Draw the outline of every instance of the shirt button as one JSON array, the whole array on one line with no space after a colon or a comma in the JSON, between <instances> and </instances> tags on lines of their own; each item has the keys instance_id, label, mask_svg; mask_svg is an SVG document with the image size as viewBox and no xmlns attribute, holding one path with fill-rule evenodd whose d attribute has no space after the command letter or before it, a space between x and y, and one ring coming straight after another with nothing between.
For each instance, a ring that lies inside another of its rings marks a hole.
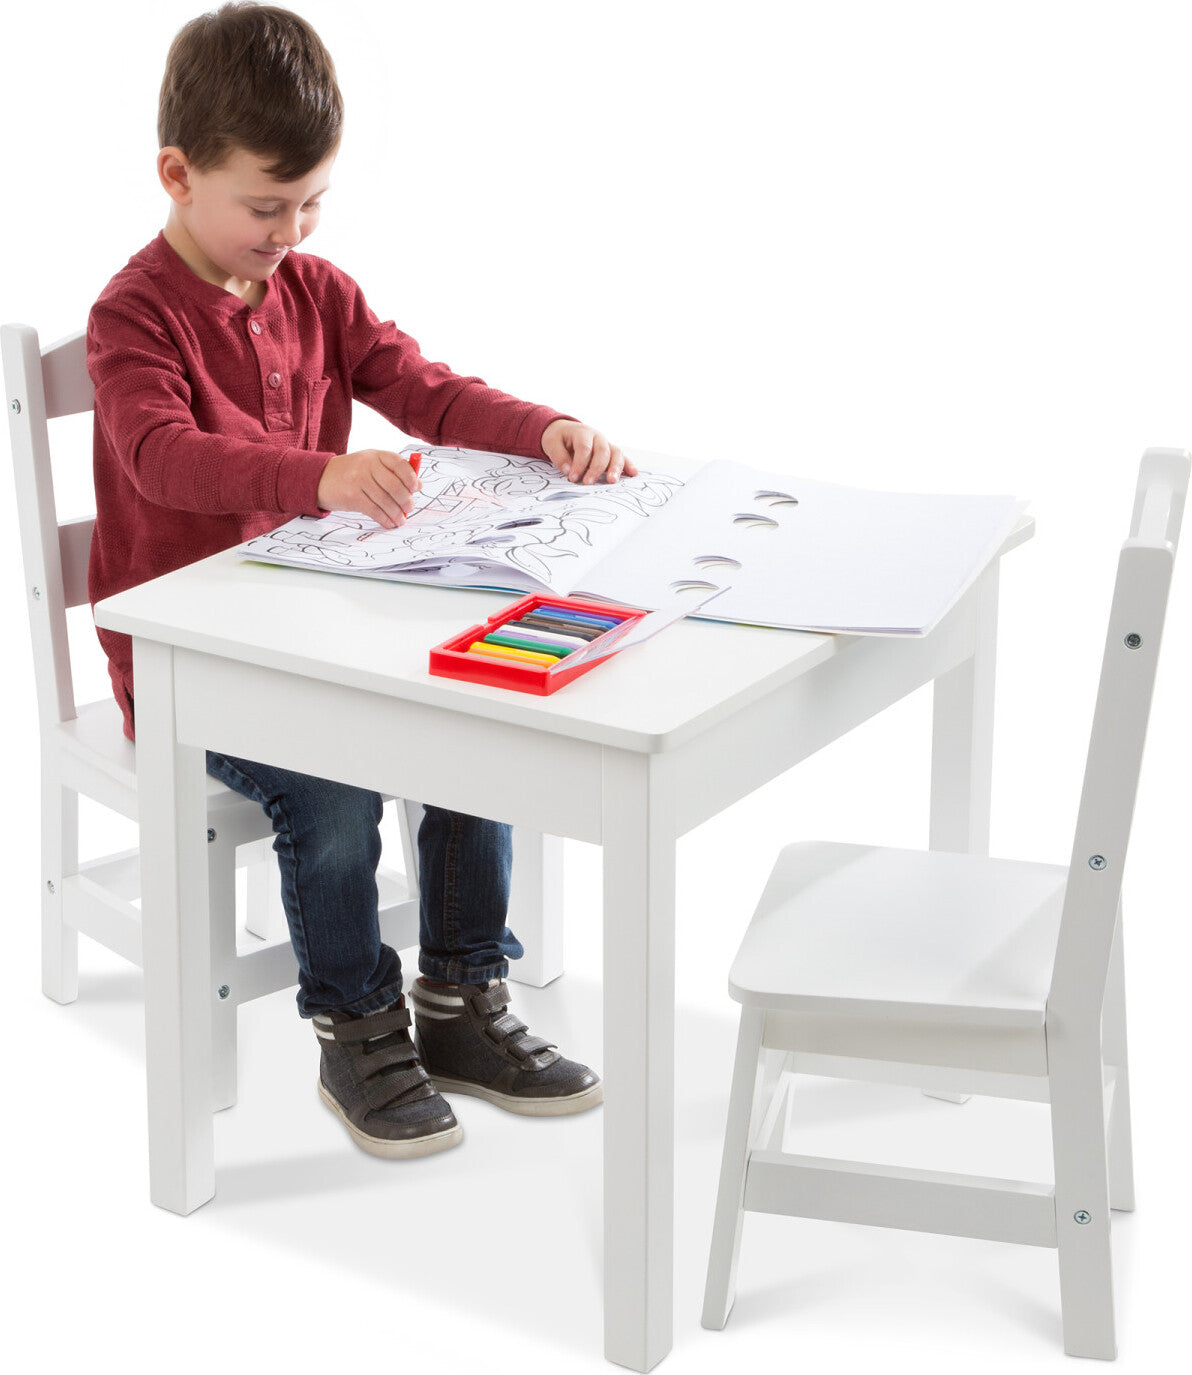
<instances>
[{"instance_id":1,"label":"shirt button","mask_svg":"<svg viewBox=\"0 0 1192 1375\"><path fill-rule=\"evenodd\" d=\"M260 324L254 320L250 322L250 328L253 334L259 336L262 332Z\"/></svg>"},{"instance_id":2,"label":"shirt button","mask_svg":"<svg viewBox=\"0 0 1192 1375\"><path fill-rule=\"evenodd\" d=\"M269 385L274 388L278 388L281 384L282 379L280 373L274 372L268 375L267 381Z\"/></svg>"}]
</instances>

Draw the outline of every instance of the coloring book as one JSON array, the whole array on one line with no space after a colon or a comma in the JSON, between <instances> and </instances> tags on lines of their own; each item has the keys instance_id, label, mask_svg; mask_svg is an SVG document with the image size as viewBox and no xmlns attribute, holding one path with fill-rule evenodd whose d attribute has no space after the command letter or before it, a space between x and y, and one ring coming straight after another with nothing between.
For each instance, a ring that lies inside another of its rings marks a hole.
<instances>
[{"instance_id":1,"label":"coloring book","mask_svg":"<svg viewBox=\"0 0 1192 1375\"><path fill-rule=\"evenodd\" d=\"M388 531L365 516L344 512L295 519L238 547L247 559L370 577L470 587L587 596L655 610L719 594L698 616L787 628L874 634L922 634L931 629L993 558L1022 513L1015 497L919 495L868 491L767 473L734 461L711 462L684 480L659 471L590 486L571 483L543 459L416 445L402 451L423 453L416 510L400 528Z\"/></svg>"}]
</instances>

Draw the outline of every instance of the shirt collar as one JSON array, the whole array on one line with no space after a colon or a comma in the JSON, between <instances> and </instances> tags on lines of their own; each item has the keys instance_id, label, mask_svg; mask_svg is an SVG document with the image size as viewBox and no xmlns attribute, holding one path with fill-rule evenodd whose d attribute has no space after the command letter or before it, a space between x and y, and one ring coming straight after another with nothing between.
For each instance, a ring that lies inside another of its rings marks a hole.
<instances>
[{"instance_id":1,"label":"shirt collar","mask_svg":"<svg viewBox=\"0 0 1192 1375\"><path fill-rule=\"evenodd\" d=\"M170 244L162 230L147 248L152 266L168 283L215 314L228 318L243 315L266 319L279 309L278 289L275 278L285 265L285 258L266 284L265 295L260 305L254 308L238 296L202 278L192 270Z\"/></svg>"}]
</instances>

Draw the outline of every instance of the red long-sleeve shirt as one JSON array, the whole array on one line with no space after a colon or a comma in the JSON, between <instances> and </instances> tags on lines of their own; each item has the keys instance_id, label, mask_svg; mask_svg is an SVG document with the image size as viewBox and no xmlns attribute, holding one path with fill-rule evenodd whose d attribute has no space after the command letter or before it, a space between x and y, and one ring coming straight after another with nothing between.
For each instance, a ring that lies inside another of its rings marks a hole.
<instances>
[{"instance_id":1,"label":"red long-sleeve shirt","mask_svg":"<svg viewBox=\"0 0 1192 1375\"><path fill-rule=\"evenodd\" d=\"M561 413L525 402L424 358L414 339L373 315L356 283L325 260L294 251L282 259L258 308L195 275L160 234L112 279L90 312L87 334L87 366L95 387L94 473L97 513L88 571L91 603L258 535L299 514L318 515L317 487L327 459L347 451L353 397L371 406L408 434L426 442L540 456L543 430ZM133 737L131 638L99 628L127 736Z\"/></svg>"}]
</instances>

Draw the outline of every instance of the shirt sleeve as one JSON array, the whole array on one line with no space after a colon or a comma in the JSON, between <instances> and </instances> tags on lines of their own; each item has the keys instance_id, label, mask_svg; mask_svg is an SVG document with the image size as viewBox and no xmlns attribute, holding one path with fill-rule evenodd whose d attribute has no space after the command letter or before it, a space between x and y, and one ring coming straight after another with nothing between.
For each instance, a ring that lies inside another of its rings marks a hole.
<instances>
[{"instance_id":1,"label":"shirt sleeve","mask_svg":"<svg viewBox=\"0 0 1192 1375\"><path fill-rule=\"evenodd\" d=\"M320 515L316 489L327 461L334 455L270 443L268 438L238 438L201 429L192 410L192 384L181 352L162 321L132 300L119 305L101 300L92 308L87 329L87 366L95 388L95 424L102 432L107 448L143 499L174 510L211 514L258 512Z\"/></svg>"},{"instance_id":2,"label":"shirt sleeve","mask_svg":"<svg viewBox=\"0 0 1192 1375\"><path fill-rule=\"evenodd\" d=\"M543 458L542 433L556 418L575 419L547 406L527 402L488 386L481 378L457 375L443 363L426 360L416 340L399 330L392 321L381 322L367 304L357 284L344 277L353 395L409 434L429 444L466 447Z\"/></svg>"}]
</instances>

